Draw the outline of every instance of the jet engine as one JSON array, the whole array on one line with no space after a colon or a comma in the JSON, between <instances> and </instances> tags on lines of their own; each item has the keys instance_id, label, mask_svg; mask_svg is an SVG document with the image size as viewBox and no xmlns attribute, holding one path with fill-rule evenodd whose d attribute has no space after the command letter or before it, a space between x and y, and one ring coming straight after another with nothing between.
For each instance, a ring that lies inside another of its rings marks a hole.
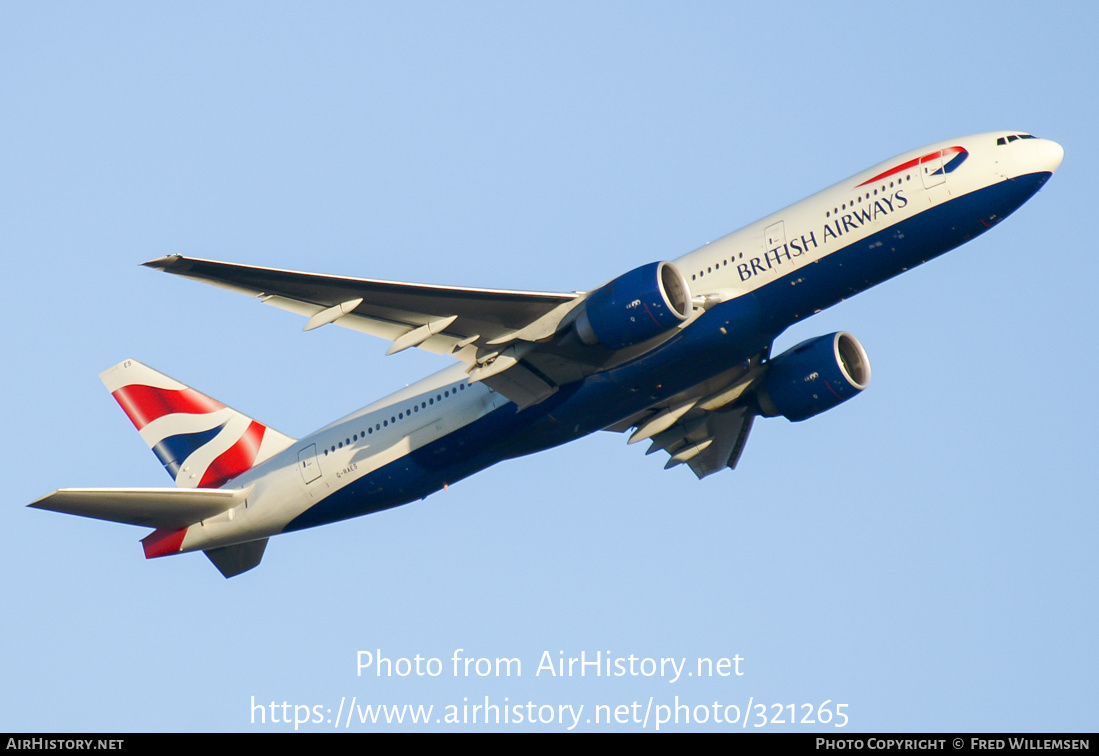
<instances>
[{"instance_id":1,"label":"jet engine","mask_svg":"<svg viewBox=\"0 0 1099 756\"><path fill-rule=\"evenodd\" d=\"M838 405L862 391L869 383L871 375L869 360L861 344L851 335L845 332L838 332L805 341L771 359L762 387L756 394L762 415L769 417L781 415L792 421L800 421L812 417Z\"/></svg>"},{"instance_id":2,"label":"jet engine","mask_svg":"<svg viewBox=\"0 0 1099 756\"><path fill-rule=\"evenodd\" d=\"M645 341L673 328L688 319L692 308L691 297L687 281L680 271L669 262L654 262L631 271L611 281L590 294L576 323L576 330L581 340L589 346L599 345L614 350Z\"/></svg>"}]
</instances>

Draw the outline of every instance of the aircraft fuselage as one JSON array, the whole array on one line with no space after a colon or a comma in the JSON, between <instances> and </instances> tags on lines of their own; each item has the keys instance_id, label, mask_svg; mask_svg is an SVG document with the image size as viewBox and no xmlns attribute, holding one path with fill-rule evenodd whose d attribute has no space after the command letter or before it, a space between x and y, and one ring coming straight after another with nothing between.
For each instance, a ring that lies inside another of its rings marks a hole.
<instances>
[{"instance_id":1,"label":"aircraft fuselage","mask_svg":"<svg viewBox=\"0 0 1099 756\"><path fill-rule=\"evenodd\" d=\"M247 507L222 523L206 522L201 535L188 533L181 550L188 551L324 524L389 508L419 499L502 460L562 444L606 427L658 401L719 374L759 352L790 325L976 237L1010 214L1041 188L1061 161L1061 147L1044 139L1022 139L996 144L1011 132L997 132L938 143L898 156L673 261L696 291L721 292L725 300L682 325L674 336L632 360L563 388L546 401L523 410L483 384L468 384L461 365L451 367L385 398L305 438L265 464L244 474L233 486L258 485ZM298 471L299 457L314 448L320 476L307 483Z\"/></svg>"},{"instance_id":2,"label":"aircraft fuselage","mask_svg":"<svg viewBox=\"0 0 1099 756\"><path fill-rule=\"evenodd\" d=\"M227 553L224 547L257 542L275 534L334 522L419 500L500 461L562 444L601 429L637 428L631 441L648 438L672 456L668 466L689 462L700 477L735 463L756 414L801 420L845 400L838 396L798 411L776 410L769 381L785 354L771 360L770 345L790 325L971 240L1003 220L1037 192L1058 168L1064 153L1057 143L1014 132L994 132L945 141L897 156L670 262L641 267L584 296L462 289L332 277L166 257L148 265L264 297L264 301L311 317L307 329L333 322L393 339L392 352L418 345L465 359L294 442L207 397L138 364L141 380L113 374L104 380L180 487L207 489L154 522L124 505L101 504L104 492L61 491L34 506L158 528L144 542L147 557L204 549L227 577L256 565L264 548ZM426 300L435 310L399 326L392 321ZM135 501L150 495L174 508L181 496L154 491L125 492ZM508 312L520 312L518 329L499 331L499 318ZM695 469L698 453L721 444L717 458ZM865 362L861 346L843 358L836 333L835 358ZM515 384L488 383L508 369L516 371ZM497 308L479 320L473 301ZM655 272L655 285L642 293L644 271ZM497 327L496 336L481 337L474 328ZM461 317L474 324L464 331L453 325ZM195 522L187 512L216 512ZM212 441L231 422L237 430ZM236 491L229 504L221 488ZM364 302L374 292L385 301Z\"/></svg>"}]
</instances>

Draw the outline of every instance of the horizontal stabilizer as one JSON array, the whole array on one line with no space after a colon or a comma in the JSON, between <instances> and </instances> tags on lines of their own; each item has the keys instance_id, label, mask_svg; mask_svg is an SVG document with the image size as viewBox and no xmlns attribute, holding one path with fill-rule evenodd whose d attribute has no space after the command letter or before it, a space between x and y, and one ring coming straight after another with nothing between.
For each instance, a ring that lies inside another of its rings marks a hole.
<instances>
[{"instance_id":1,"label":"horizontal stabilizer","mask_svg":"<svg viewBox=\"0 0 1099 756\"><path fill-rule=\"evenodd\" d=\"M244 489L117 488L61 489L34 502L28 506L41 509L116 522L160 529L179 529L224 512L244 502L251 491L251 487Z\"/></svg>"},{"instance_id":2,"label":"horizontal stabilizer","mask_svg":"<svg viewBox=\"0 0 1099 756\"><path fill-rule=\"evenodd\" d=\"M226 579L255 568L260 563L266 547L268 539L264 538L256 541L205 550L205 554Z\"/></svg>"}]
</instances>

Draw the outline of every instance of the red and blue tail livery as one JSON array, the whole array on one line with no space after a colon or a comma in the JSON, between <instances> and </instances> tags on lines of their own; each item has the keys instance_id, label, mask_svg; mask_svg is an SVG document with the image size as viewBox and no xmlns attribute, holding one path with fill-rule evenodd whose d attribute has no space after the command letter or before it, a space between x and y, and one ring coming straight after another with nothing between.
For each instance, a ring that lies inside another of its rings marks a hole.
<instances>
[{"instance_id":1,"label":"red and blue tail livery","mask_svg":"<svg viewBox=\"0 0 1099 756\"><path fill-rule=\"evenodd\" d=\"M99 375L102 381L178 486L188 488L218 488L292 444L294 440L197 391L134 360L125 360Z\"/></svg>"},{"instance_id":2,"label":"red and blue tail livery","mask_svg":"<svg viewBox=\"0 0 1099 756\"><path fill-rule=\"evenodd\" d=\"M258 566L271 536L384 510L419 500L498 462L549 448L600 430L631 433L628 443L649 440L649 452L665 452L667 469L685 465L699 478L738 466L755 418L780 416L802 422L854 398L870 384L870 363L865 348L847 331L822 335L772 356L773 341L789 326L981 235L1026 203L1058 169L1064 155L1060 144L1009 130L951 139L899 155L675 260L650 262L586 292L543 292L452 287L308 273L174 256L149 261L147 267L247 294L306 318L305 331L333 324L390 341L389 354L415 347L453 358L454 365L296 440L132 359L102 373L105 385L176 484L169 488L64 488L33 502L32 507L152 528L141 543L148 558L201 550L229 578Z\"/></svg>"}]
</instances>

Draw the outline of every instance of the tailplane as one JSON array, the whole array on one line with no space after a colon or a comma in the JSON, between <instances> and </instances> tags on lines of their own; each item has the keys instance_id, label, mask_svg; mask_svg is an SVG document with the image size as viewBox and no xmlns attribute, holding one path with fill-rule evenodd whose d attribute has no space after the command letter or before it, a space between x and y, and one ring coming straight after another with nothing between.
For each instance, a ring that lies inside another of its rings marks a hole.
<instances>
[{"instance_id":1,"label":"tailplane","mask_svg":"<svg viewBox=\"0 0 1099 756\"><path fill-rule=\"evenodd\" d=\"M147 559L175 554L184 549L189 529L196 523L221 514L246 502L254 486L238 489L124 488L61 489L28 505L34 508L140 526L156 528L141 541ZM268 538L263 538L255 541L204 550L205 554L227 579L256 567L262 558Z\"/></svg>"},{"instance_id":2,"label":"tailplane","mask_svg":"<svg viewBox=\"0 0 1099 756\"><path fill-rule=\"evenodd\" d=\"M101 379L178 486L184 488L217 488L290 446L293 439L135 360L126 360L101 373Z\"/></svg>"}]
</instances>

